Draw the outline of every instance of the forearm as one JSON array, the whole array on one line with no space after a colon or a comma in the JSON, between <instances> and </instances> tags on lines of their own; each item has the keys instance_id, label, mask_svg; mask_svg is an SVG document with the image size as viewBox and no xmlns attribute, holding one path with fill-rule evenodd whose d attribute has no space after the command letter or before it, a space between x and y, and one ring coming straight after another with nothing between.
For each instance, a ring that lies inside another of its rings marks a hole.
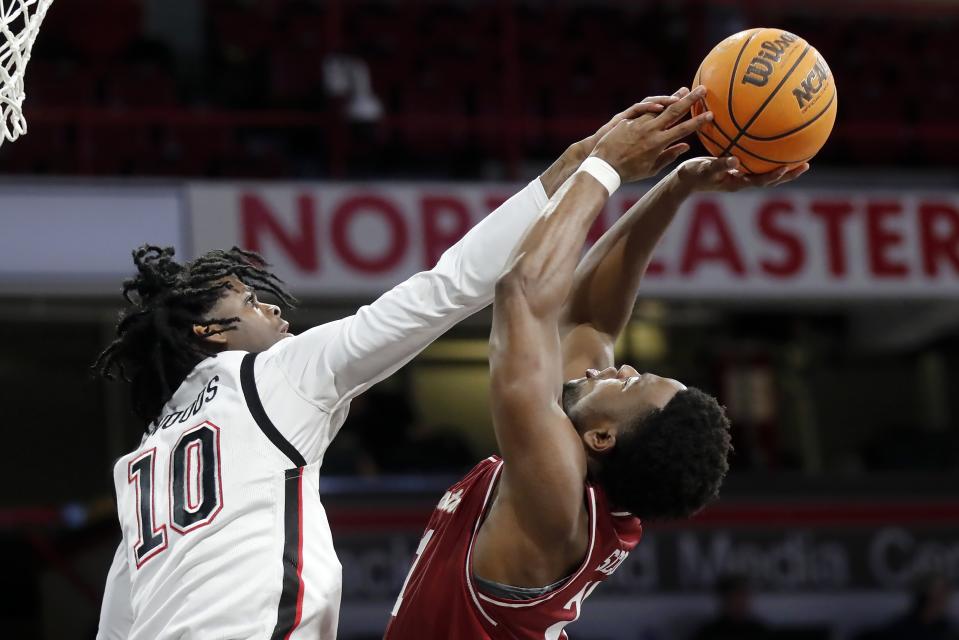
<instances>
[{"instance_id":1,"label":"forearm","mask_svg":"<svg viewBox=\"0 0 959 640\"><path fill-rule=\"evenodd\" d=\"M640 283L658 243L690 191L677 178L677 173L673 172L654 186L609 229L591 249L577 267L565 319L568 324L590 324L599 331L613 335L620 333L630 317Z\"/></svg>"},{"instance_id":2,"label":"forearm","mask_svg":"<svg viewBox=\"0 0 959 640\"><path fill-rule=\"evenodd\" d=\"M582 141L572 145L535 180L479 223L458 242L447 251L433 270L456 287L452 293L462 292L477 309L489 303L495 281L505 268L508 260L525 233L532 225L543 209L565 181L573 174L588 155L589 148Z\"/></svg>"},{"instance_id":3,"label":"forearm","mask_svg":"<svg viewBox=\"0 0 959 640\"><path fill-rule=\"evenodd\" d=\"M570 290L573 276L589 229L608 199L608 193L605 187L589 174L579 173L565 183L517 249L517 258L503 278L521 286L532 308L540 315L560 310Z\"/></svg>"},{"instance_id":4,"label":"forearm","mask_svg":"<svg viewBox=\"0 0 959 640\"><path fill-rule=\"evenodd\" d=\"M430 272L439 284L446 289L445 294L452 302L478 310L491 302L496 279L502 272L519 241L539 216L548 201L542 182L537 178L483 219L455 244L445 251L438 262Z\"/></svg>"},{"instance_id":5,"label":"forearm","mask_svg":"<svg viewBox=\"0 0 959 640\"><path fill-rule=\"evenodd\" d=\"M504 269L514 248L549 201L538 178L490 214L443 254L434 268L414 275L384 294L373 303L362 307L353 316L309 330L284 343L276 361L305 396L327 408L349 399L395 371L456 323L487 305L492 299L496 281Z\"/></svg>"},{"instance_id":6,"label":"forearm","mask_svg":"<svg viewBox=\"0 0 959 640\"><path fill-rule=\"evenodd\" d=\"M573 144L565 150L549 168L540 175L539 179L548 198L552 198L569 177L574 173L588 156L590 151L595 145L595 141L587 139Z\"/></svg>"}]
</instances>

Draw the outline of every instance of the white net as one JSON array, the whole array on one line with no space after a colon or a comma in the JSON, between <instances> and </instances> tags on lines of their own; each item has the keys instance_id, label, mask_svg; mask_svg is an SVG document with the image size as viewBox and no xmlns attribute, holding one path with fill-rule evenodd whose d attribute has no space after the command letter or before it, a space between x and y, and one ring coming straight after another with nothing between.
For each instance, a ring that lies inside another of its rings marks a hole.
<instances>
[{"instance_id":1,"label":"white net","mask_svg":"<svg viewBox=\"0 0 959 640\"><path fill-rule=\"evenodd\" d=\"M0 0L0 144L7 140L12 141L26 133L27 127L22 111L24 96L24 76L34 42L47 11L53 0Z\"/></svg>"}]
</instances>

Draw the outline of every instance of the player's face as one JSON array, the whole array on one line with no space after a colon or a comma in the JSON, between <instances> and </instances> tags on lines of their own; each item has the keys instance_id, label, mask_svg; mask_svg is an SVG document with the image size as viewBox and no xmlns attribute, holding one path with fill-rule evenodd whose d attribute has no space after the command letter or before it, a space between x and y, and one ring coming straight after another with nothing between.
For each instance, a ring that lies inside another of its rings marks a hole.
<instances>
[{"instance_id":1,"label":"player's face","mask_svg":"<svg viewBox=\"0 0 959 640\"><path fill-rule=\"evenodd\" d=\"M238 317L240 322L235 323L235 329L214 335L204 335L205 339L216 343L224 350L241 350L255 352L264 351L280 340L293 335L288 331L289 323L282 319L279 306L262 302L257 299L256 292L234 276L228 276L229 287L208 315L209 319ZM218 326L213 324L212 329L217 330ZM203 335L201 328L197 334Z\"/></svg>"},{"instance_id":2,"label":"player's face","mask_svg":"<svg viewBox=\"0 0 959 640\"><path fill-rule=\"evenodd\" d=\"M563 406L568 416L577 417L574 421L588 428L600 423L623 424L635 417L663 407L680 391L687 388L675 379L664 378L650 373L641 374L631 366L625 365L619 368L610 367L601 371L593 369L587 370L584 376L565 383L563 391Z\"/></svg>"}]
</instances>

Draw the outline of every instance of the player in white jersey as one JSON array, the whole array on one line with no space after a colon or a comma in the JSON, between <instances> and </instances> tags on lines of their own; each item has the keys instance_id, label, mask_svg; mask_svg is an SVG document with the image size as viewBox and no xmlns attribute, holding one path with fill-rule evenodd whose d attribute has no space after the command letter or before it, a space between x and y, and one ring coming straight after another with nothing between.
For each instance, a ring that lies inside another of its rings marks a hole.
<instances>
[{"instance_id":1,"label":"player in white jersey","mask_svg":"<svg viewBox=\"0 0 959 640\"><path fill-rule=\"evenodd\" d=\"M238 250L212 252L185 265L175 262L172 249L145 246L133 252L138 274L123 286L130 307L119 320L116 339L99 358L95 368L107 377L114 371L130 382L134 410L149 425L139 447L115 463L114 478L123 537L108 575L98 636L105 640L335 638L342 576L320 496L319 470L326 449L346 418L351 399L398 369L454 324L490 303L494 286L512 251L550 197L608 130L621 120L661 110L673 97L656 97L635 105L617 116L594 135L571 146L545 173L501 206L446 252L432 270L416 274L352 316L292 335L277 306L258 301L256 290L269 291L287 305L294 301L256 255ZM663 145L660 167L674 160L678 151Z\"/></svg>"}]
</instances>

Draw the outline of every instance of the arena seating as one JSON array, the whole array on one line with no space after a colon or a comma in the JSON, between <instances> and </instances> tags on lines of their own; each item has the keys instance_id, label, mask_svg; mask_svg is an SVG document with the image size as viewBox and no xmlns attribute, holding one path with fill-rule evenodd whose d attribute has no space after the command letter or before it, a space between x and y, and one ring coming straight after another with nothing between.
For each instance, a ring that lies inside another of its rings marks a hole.
<instances>
[{"instance_id":1,"label":"arena seating","mask_svg":"<svg viewBox=\"0 0 959 640\"><path fill-rule=\"evenodd\" d=\"M143 9L137 0L91 0L59 5L50 14L27 74L27 106L31 135L12 152L0 152L0 170L8 173L242 175L251 165L287 176L361 175L374 165L378 175L436 174L440 177L479 175L479 158L497 157L508 176L516 177L520 158L546 159L635 99L689 83L698 61L724 33L690 30L698 12L717 10L698 3L633 2L629 3L452 3L373 0L349 1L205 0L204 53L197 59L178 59L164 42L145 33ZM804 3L721 3L730 31L754 24L783 26L809 38L829 62L839 85L839 118L834 137L818 159L822 164L893 165L955 164L951 144L959 135L951 107L957 102L959 70L950 56L959 12L949 8L911 12L906 4L884 3L881 11L836 13L829 25L804 13ZM324 60L333 53L357 56L368 66L374 92L384 108L384 117L376 122L350 122L341 97L330 97L324 87ZM45 141L56 139L58 158L50 158Z\"/></svg>"}]
</instances>

